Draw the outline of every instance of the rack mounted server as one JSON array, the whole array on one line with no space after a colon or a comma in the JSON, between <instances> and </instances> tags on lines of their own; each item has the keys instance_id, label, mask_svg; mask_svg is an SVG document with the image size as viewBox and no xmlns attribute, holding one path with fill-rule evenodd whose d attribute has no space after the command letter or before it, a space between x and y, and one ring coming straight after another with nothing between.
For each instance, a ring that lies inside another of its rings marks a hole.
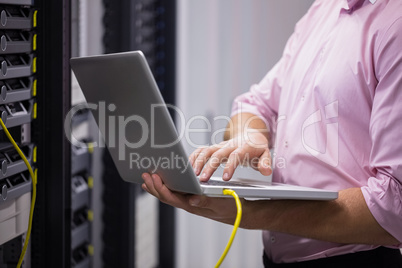
<instances>
[{"instance_id":1,"label":"rack mounted server","mask_svg":"<svg viewBox=\"0 0 402 268\"><path fill-rule=\"evenodd\" d=\"M91 175L92 171L92 148L90 147L71 145L71 172L72 176L71 185L72 192L71 201L72 220L71 229L71 267L78 268L87 268L92 267L92 257L94 250L92 242L92 226L93 214L92 199L93 179ZM91 145L89 135L85 130L88 123L89 111L85 110L78 113L72 118L72 123L73 133L80 132L81 136L79 139L82 144Z\"/></svg>"},{"instance_id":2,"label":"rack mounted server","mask_svg":"<svg viewBox=\"0 0 402 268\"><path fill-rule=\"evenodd\" d=\"M31 142L31 125L36 117L36 101L37 79L35 75L37 70L36 61L37 39L36 29L37 19L37 11L32 6L34 1L20 0L0 0L0 117L23 152L31 166L35 168L37 158L36 153L37 149L35 144ZM21 250L25 232L27 232L31 200L32 179L24 162L6 136L3 130L0 126L0 266L11 267L19 256Z\"/></svg>"}]
</instances>

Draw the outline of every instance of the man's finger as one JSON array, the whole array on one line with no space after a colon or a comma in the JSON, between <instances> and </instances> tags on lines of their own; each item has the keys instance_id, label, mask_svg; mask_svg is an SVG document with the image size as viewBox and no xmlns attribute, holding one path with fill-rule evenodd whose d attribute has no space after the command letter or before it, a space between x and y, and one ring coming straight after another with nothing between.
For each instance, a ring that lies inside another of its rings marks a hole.
<instances>
[{"instance_id":1,"label":"man's finger","mask_svg":"<svg viewBox=\"0 0 402 268\"><path fill-rule=\"evenodd\" d=\"M206 148L204 147L200 147L198 148L190 155L189 159L192 166L194 169L194 165L195 161L197 158L200 152L204 149Z\"/></svg>"},{"instance_id":2,"label":"man's finger","mask_svg":"<svg viewBox=\"0 0 402 268\"><path fill-rule=\"evenodd\" d=\"M267 148L261 156L260 156L258 164L258 169L262 175L268 176L272 174L272 168L271 164L272 160L271 159L271 155L269 149Z\"/></svg>"},{"instance_id":3,"label":"man's finger","mask_svg":"<svg viewBox=\"0 0 402 268\"><path fill-rule=\"evenodd\" d=\"M221 149L212 154L209 160L206 164L202 173L200 177L201 181L208 181L209 179L219 166L223 163L224 163L228 162L230 154L236 149L233 147L225 147Z\"/></svg>"},{"instance_id":4,"label":"man's finger","mask_svg":"<svg viewBox=\"0 0 402 268\"><path fill-rule=\"evenodd\" d=\"M157 191L155 190L154 186L153 181L150 174L146 173L144 173L143 172L142 177L144 181L145 187L146 187L145 190L152 195L153 195L159 199L159 195Z\"/></svg>"},{"instance_id":5,"label":"man's finger","mask_svg":"<svg viewBox=\"0 0 402 268\"><path fill-rule=\"evenodd\" d=\"M239 164L243 161L244 161L244 157L246 156L243 151L244 150L237 148L239 149L234 150L229 156L228 160L225 166L223 173L223 180L227 181L231 179L233 175L235 170Z\"/></svg>"},{"instance_id":6,"label":"man's finger","mask_svg":"<svg viewBox=\"0 0 402 268\"><path fill-rule=\"evenodd\" d=\"M201 171L206 163L214 152L218 150L219 148L211 146L211 147L204 148L198 155L194 162L194 171L197 176L200 175Z\"/></svg>"}]
</instances>

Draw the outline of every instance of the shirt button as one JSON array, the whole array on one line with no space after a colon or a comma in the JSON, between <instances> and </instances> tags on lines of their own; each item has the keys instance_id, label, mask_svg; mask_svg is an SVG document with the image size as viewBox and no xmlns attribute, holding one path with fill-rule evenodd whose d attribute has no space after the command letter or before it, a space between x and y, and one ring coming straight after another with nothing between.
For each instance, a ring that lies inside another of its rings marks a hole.
<instances>
[{"instance_id":1,"label":"shirt button","mask_svg":"<svg viewBox=\"0 0 402 268\"><path fill-rule=\"evenodd\" d=\"M287 149L288 145L288 141L285 141L284 144L284 145Z\"/></svg>"},{"instance_id":2,"label":"shirt button","mask_svg":"<svg viewBox=\"0 0 402 268\"><path fill-rule=\"evenodd\" d=\"M351 13L353 11L353 7L348 9L347 8L347 13Z\"/></svg>"},{"instance_id":3,"label":"shirt button","mask_svg":"<svg viewBox=\"0 0 402 268\"><path fill-rule=\"evenodd\" d=\"M305 100L305 96L304 95L301 97L301 101L304 101Z\"/></svg>"},{"instance_id":4,"label":"shirt button","mask_svg":"<svg viewBox=\"0 0 402 268\"><path fill-rule=\"evenodd\" d=\"M276 241L276 240L275 236L272 236L271 239L271 243L275 243Z\"/></svg>"}]
</instances>

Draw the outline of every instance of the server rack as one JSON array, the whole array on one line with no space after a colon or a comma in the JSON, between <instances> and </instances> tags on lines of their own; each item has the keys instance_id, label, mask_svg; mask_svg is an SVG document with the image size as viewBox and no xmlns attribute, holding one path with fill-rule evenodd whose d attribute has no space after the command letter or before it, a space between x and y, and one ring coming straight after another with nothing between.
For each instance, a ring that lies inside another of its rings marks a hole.
<instances>
[{"instance_id":1,"label":"server rack","mask_svg":"<svg viewBox=\"0 0 402 268\"><path fill-rule=\"evenodd\" d=\"M71 106L71 82L69 62L71 55L70 0L53 1L49 0L0 0L0 116L37 172L37 196L30 244L32 251L28 250L23 267L90 267L90 258L81 258L91 253L90 236L90 190L91 186L90 165L91 151L82 151L70 144L70 133L64 131L64 123ZM18 260L25 237L28 221L27 210L30 204L31 179L24 164L8 141L0 128L0 267L15 267ZM80 119L74 118L72 125L81 124ZM80 224L84 214L85 224ZM20 209L12 212L13 206Z\"/></svg>"},{"instance_id":2,"label":"server rack","mask_svg":"<svg viewBox=\"0 0 402 268\"><path fill-rule=\"evenodd\" d=\"M75 252L90 254L91 246L84 225L78 226L74 220L77 209L90 205L90 169L82 170L77 159L82 157L81 153L86 154L71 145L69 141L69 133L64 133L64 121L71 107L71 81L69 63L71 52L71 29L70 0L53 1L49 0L0 0L0 116L22 147L29 160L34 166L38 173L37 195L31 239L32 251L26 255L25 267L88 267L87 262L76 262ZM105 0L105 6L114 7L110 9L106 8L105 26L118 29L113 33L119 35L118 42L112 41L113 37L105 35L106 52L113 52L140 49L144 51L150 63L165 99L169 103L174 103L174 1L135 1L123 0L118 2ZM104 242L104 266L132 267L133 261L134 218L126 216L134 215L133 199L141 190L130 184L128 188L123 181L117 180L118 193L105 182ZM28 205L31 179L11 147L2 143L0 147L0 165L1 197ZM161 230L159 266L168 267L174 266L174 220L172 208L161 205L161 218L165 220L161 226ZM0 266L13 265L18 258L24 239L25 228L0 246ZM122 193L118 205L119 210L113 212L107 190L112 190L112 197ZM113 251L112 247L117 241L120 246L126 246L124 251ZM105 176L115 176L116 171L111 168L105 172ZM135 24L135 18L140 18L145 24ZM0 142L6 141L0 129ZM75 250L84 244L83 251ZM118 262L112 263L117 255ZM116 229L121 231L116 236ZM164 235L171 235L167 239ZM109 240L113 236L118 238Z\"/></svg>"},{"instance_id":3,"label":"server rack","mask_svg":"<svg viewBox=\"0 0 402 268\"><path fill-rule=\"evenodd\" d=\"M37 78L37 11L33 6L31 1L4 1L0 2L0 116L6 126L26 157L31 166L35 167L37 159L36 154L37 149L36 145L31 139L31 125L36 120L37 114L36 110ZM32 179L24 162L6 136L4 130L0 128L0 236L0 267L7 267L16 266L25 240L25 234L28 228L29 212L31 204L31 197ZM30 267L30 248L25 257L24 267Z\"/></svg>"},{"instance_id":4,"label":"server rack","mask_svg":"<svg viewBox=\"0 0 402 268\"><path fill-rule=\"evenodd\" d=\"M104 40L105 52L109 53L134 50L142 50L148 61L166 103L174 104L175 96L175 20L176 0L104 0L105 11L104 20L105 31ZM121 267L133 267L135 258L133 245L134 230L135 200L141 193L140 186L109 179L119 177L110 157L106 152L104 159L105 166L103 204L104 204L103 221L104 230L103 237L103 259L104 267L113 267L117 265ZM159 248L158 267L174 267L175 224L174 211L172 207L159 203ZM118 210L113 206L117 205Z\"/></svg>"}]
</instances>

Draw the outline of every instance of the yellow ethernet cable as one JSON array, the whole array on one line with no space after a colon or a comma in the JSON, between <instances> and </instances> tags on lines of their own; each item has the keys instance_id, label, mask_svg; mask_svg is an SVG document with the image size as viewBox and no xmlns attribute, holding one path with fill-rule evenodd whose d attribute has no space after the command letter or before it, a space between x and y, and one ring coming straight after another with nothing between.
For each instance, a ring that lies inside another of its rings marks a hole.
<instances>
[{"instance_id":1,"label":"yellow ethernet cable","mask_svg":"<svg viewBox=\"0 0 402 268\"><path fill-rule=\"evenodd\" d=\"M32 227L32 222L34 209L36 198L36 177L32 169L32 168L27 159L19 147L16 143L6 127L2 119L0 117L0 124L3 129L3 130L10 141L17 151L20 156L21 157L28 168L30 175L32 179L32 197L29 218L29 222L25 240L23 248L16 268L20 268L24 258L27 248L29 241L30 236Z\"/></svg>"},{"instance_id":2,"label":"yellow ethernet cable","mask_svg":"<svg viewBox=\"0 0 402 268\"><path fill-rule=\"evenodd\" d=\"M229 240L224 251L215 266L215 268L221 267L220 266L225 258L231 246L241 221L242 213L242 207L240 199L235 191L230 189L224 189L223 192L224 195L232 195L236 201L237 213L233 229Z\"/></svg>"}]
</instances>

